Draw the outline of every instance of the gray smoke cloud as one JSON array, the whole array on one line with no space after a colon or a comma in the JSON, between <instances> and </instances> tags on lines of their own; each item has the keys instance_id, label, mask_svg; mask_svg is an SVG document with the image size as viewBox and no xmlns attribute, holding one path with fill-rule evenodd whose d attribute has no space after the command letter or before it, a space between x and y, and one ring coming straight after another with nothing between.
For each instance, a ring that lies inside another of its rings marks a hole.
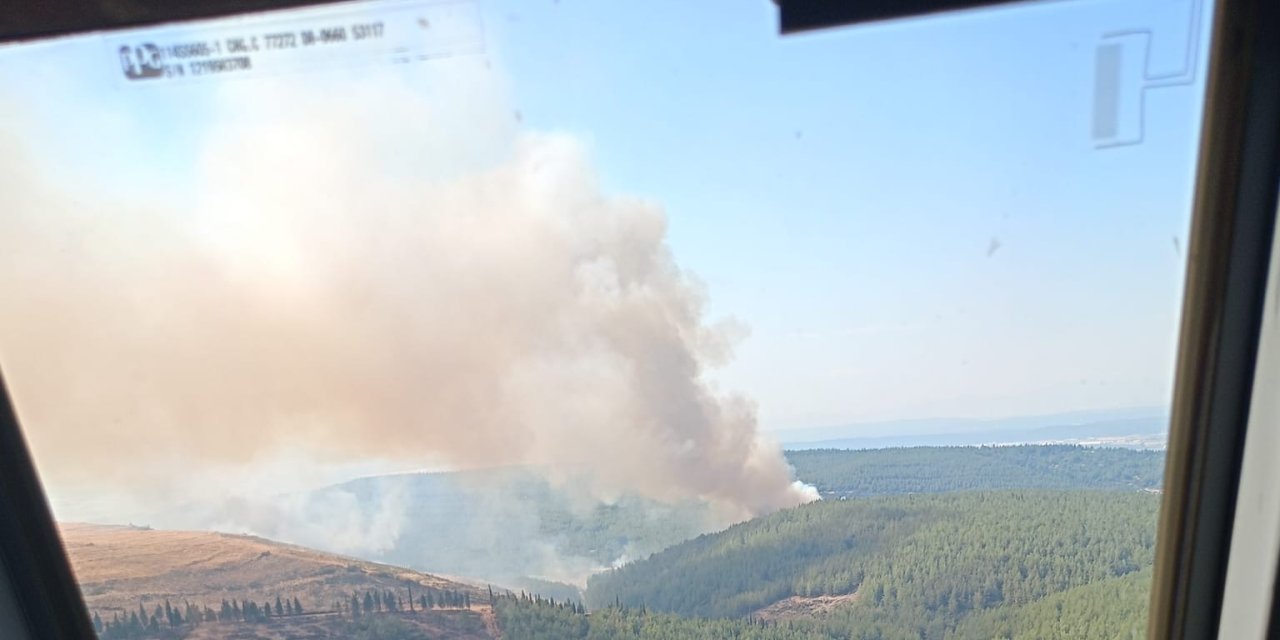
<instances>
[{"instance_id":1,"label":"gray smoke cloud","mask_svg":"<svg viewBox=\"0 0 1280 640\"><path fill-rule=\"evenodd\" d=\"M15 129L0 131L0 362L44 474L55 484L199 492L190 477L209 482L220 469L251 467L283 452L319 465L367 458L407 467L464 468L534 464L556 481L586 484L597 497L636 494L662 502L706 500L729 522L816 499L813 489L798 484L777 446L760 437L751 401L713 389L707 373L728 359L738 328L706 319L706 293L670 253L663 210L655 201L603 193L583 144L566 134L517 132L503 122L510 109L499 88L413 92L397 75L350 81L343 92L285 83L246 83L221 90L190 163L189 180L171 194L153 190L145 197L95 192L56 173L58 158L37 158ZM387 512L378 532L354 532L369 539L395 534L396 517ZM85 139L86 153L107 144Z\"/></svg>"}]
</instances>

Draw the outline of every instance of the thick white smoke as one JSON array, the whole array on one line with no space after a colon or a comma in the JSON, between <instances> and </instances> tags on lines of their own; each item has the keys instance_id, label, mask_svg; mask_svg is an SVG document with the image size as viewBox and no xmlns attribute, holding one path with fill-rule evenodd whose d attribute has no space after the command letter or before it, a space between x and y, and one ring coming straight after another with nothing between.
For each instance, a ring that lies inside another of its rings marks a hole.
<instances>
[{"instance_id":1,"label":"thick white smoke","mask_svg":"<svg viewBox=\"0 0 1280 640\"><path fill-rule=\"evenodd\" d=\"M411 91L398 76L351 82L340 96L328 89L264 87L252 82L226 89L207 123L187 191L157 202L91 194L47 171L56 158L33 167L11 130L0 142L0 248L0 361L43 469L60 480L136 486L209 465L248 465L282 451L305 452L319 461L373 459L461 467L531 463L561 478L583 479L601 495L632 492L663 501L705 499L732 520L813 500L813 490L799 485L777 447L760 439L751 402L712 390L706 373L730 355L729 328L707 323L702 289L678 265L665 241L666 219L657 202L602 193L584 147L567 134L512 132L492 115L510 112L499 98L472 91L464 102Z\"/></svg>"}]
</instances>

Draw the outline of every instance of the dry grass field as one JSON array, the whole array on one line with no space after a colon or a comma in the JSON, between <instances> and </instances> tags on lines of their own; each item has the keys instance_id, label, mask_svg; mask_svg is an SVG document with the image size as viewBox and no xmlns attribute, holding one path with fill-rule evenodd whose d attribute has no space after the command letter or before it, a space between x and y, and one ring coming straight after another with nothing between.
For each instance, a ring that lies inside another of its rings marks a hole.
<instances>
[{"instance_id":1,"label":"dry grass field","mask_svg":"<svg viewBox=\"0 0 1280 640\"><path fill-rule=\"evenodd\" d=\"M431 589L470 593L473 609L433 609L427 612L384 613L421 632L423 638L496 638L486 590L436 576L248 536L206 532L154 530L134 527L65 523L60 525L66 549L90 611L109 619L116 611L126 615L142 606L148 611L168 600L176 606L188 602L217 610L223 599L274 602L277 596L298 599L307 615L274 619L262 624L216 623L198 625L183 635L193 639L292 639L337 637L331 632L345 617L331 613L335 602L348 602L353 593L389 591L406 599L411 592L415 598Z\"/></svg>"}]
</instances>

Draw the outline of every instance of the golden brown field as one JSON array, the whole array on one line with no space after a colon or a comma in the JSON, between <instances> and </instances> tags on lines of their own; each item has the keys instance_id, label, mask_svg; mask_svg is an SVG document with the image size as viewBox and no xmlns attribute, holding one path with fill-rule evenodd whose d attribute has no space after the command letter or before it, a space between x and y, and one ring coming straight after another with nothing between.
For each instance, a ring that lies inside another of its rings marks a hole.
<instances>
[{"instance_id":1,"label":"golden brown field","mask_svg":"<svg viewBox=\"0 0 1280 640\"><path fill-rule=\"evenodd\" d=\"M63 540L89 610L108 620L117 612L127 615L141 606L148 611L168 600L176 607L188 602L218 610L223 599L273 603L277 597L298 599L307 615L275 619L263 624L220 623L200 624L182 635L189 638L332 638L331 629L348 616L333 613L335 603L347 603L353 594L388 591L407 599L411 592L415 600L428 589L470 593L472 610L458 608L384 614L422 631L423 637L496 638L487 590L411 570L374 563L249 536L206 532L152 530L143 528L72 523L62 523ZM479 635L468 631L478 626L483 630Z\"/></svg>"}]
</instances>

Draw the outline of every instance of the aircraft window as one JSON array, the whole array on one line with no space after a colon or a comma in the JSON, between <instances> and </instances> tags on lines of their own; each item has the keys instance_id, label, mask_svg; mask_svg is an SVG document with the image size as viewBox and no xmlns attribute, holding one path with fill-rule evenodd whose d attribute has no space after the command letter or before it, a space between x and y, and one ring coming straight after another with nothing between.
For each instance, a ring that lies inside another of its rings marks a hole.
<instances>
[{"instance_id":1,"label":"aircraft window","mask_svg":"<svg viewBox=\"0 0 1280 640\"><path fill-rule=\"evenodd\" d=\"M1115 0L1021 5L780 37L772 2L643 3L392 0L354 3L91 34L0 47L0 364L100 638L839 638L1141 637L1146 624L1209 39L1209 3Z\"/></svg>"}]
</instances>

